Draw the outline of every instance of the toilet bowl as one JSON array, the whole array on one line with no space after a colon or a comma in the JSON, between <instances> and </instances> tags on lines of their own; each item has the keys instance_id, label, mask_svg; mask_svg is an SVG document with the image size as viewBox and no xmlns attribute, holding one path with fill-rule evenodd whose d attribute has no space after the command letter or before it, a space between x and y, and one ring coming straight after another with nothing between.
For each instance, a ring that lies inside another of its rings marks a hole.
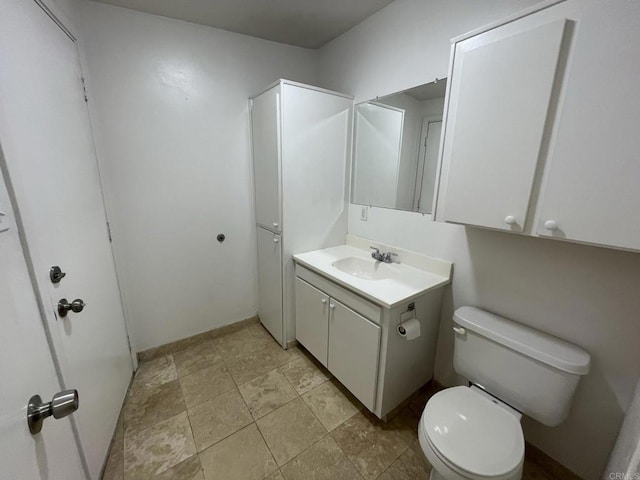
<instances>
[{"instance_id":1,"label":"toilet bowl","mask_svg":"<svg viewBox=\"0 0 640 480\"><path fill-rule=\"evenodd\" d=\"M472 386L450 388L442 391L432 397L425 408L419 424L419 440L423 451L433 468L430 480L462 480L466 479L517 480L521 479L524 456L524 439L519 421L520 414Z\"/></svg>"},{"instance_id":2,"label":"toilet bowl","mask_svg":"<svg viewBox=\"0 0 640 480\"><path fill-rule=\"evenodd\" d=\"M566 418L580 377L588 373L590 364L590 355L580 348L565 341L513 321L473 307L459 307L454 314L454 370L469 380L472 385L448 388L431 397L424 409L420 422L418 436L423 452L432 465L431 480L521 480L524 458L524 439L520 423L521 415L525 414L547 426L556 426Z\"/></svg>"}]
</instances>

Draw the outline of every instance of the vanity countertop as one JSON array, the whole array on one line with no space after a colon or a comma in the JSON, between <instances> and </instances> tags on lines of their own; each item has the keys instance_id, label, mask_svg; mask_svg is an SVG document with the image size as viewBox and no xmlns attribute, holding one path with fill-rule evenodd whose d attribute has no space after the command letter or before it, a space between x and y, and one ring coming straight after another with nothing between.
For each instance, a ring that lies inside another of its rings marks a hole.
<instances>
[{"instance_id":1,"label":"vanity countertop","mask_svg":"<svg viewBox=\"0 0 640 480\"><path fill-rule=\"evenodd\" d=\"M391 308L402 302L411 300L425 293L450 283L452 263L444 260L436 259L405 250L388 246L347 234L347 244L338 246L294 255L293 258L295 262L383 307ZM377 262L371 258L371 251L369 245L375 246L383 252L392 252L397 253L392 264ZM334 265L341 260L348 265L364 266L367 270L363 276L359 273L349 273L343 268L338 268Z\"/></svg>"}]
</instances>

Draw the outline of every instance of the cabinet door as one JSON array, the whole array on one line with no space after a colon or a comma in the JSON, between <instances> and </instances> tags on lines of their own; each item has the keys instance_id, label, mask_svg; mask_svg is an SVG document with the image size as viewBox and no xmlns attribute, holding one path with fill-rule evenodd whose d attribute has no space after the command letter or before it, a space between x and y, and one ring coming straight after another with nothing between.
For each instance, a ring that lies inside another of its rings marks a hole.
<instances>
[{"instance_id":1,"label":"cabinet door","mask_svg":"<svg viewBox=\"0 0 640 480\"><path fill-rule=\"evenodd\" d=\"M281 188L280 161L280 87L277 86L253 99L251 112L255 194L256 222L260 226L277 232L281 232L281 206L280 202Z\"/></svg>"},{"instance_id":2,"label":"cabinet door","mask_svg":"<svg viewBox=\"0 0 640 480\"><path fill-rule=\"evenodd\" d=\"M282 344L284 343L283 331L282 263L280 235L279 235L258 227L257 231L258 275L258 313L261 322L276 340Z\"/></svg>"},{"instance_id":3,"label":"cabinet door","mask_svg":"<svg viewBox=\"0 0 640 480\"><path fill-rule=\"evenodd\" d=\"M381 328L334 299L330 299L328 368L335 377L370 410L374 411L376 394Z\"/></svg>"},{"instance_id":4,"label":"cabinet door","mask_svg":"<svg viewBox=\"0 0 640 480\"><path fill-rule=\"evenodd\" d=\"M329 296L304 281L296 277L295 286L296 320L296 339L316 358L327 368L329 303Z\"/></svg>"},{"instance_id":5,"label":"cabinet door","mask_svg":"<svg viewBox=\"0 0 640 480\"><path fill-rule=\"evenodd\" d=\"M552 144L536 222L536 232L541 235L630 249L640 250L640 223L638 219L638 207L640 203L640 137L637 132L640 121L640 97L637 92L640 81L640 63L638 59L640 4L637 0L615 1L615 9L607 2L585 2L578 19L567 78L563 93L556 134Z\"/></svg>"},{"instance_id":6,"label":"cabinet door","mask_svg":"<svg viewBox=\"0 0 640 480\"><path fill-rule=\"evenodd\" d=\"M460 42L455 47L443 157L443 169L448 170L442 217L447 221L522 232L525 222L561 48L566 20L556 21L522 31L517 21Z\"/></svg>"}]
</instances>

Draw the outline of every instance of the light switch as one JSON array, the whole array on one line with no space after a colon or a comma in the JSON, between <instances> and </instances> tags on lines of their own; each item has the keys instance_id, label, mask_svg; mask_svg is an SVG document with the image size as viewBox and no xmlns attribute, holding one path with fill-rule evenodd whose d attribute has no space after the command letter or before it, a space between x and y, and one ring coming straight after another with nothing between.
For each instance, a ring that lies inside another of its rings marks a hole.
<instances>
[{"instance_id":1,"label":"light switch","mask_svg":"<svg viewBox=\"0 0 640 480\"><path fill-rule=\"evenodd\" d=\"M360 209L360 220L363 221L367 221L368 217L368 206L361 206Z\"/></svg>"}]
</instances>

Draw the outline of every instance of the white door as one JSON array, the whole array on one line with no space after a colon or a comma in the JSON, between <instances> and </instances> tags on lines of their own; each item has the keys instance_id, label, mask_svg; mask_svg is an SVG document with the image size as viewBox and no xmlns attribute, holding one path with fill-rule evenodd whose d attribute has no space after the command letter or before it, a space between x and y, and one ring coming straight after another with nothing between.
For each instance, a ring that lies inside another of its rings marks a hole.
<instances>
[{"instance_id":1,"label":"white door","mask_svg":"<svg viewBox=\"0 0 640 480\"><path fill-rule=\"evenodd\" d=\"M305 282L299 278L295 279L296 327L296 339L327 368L328 337L329 298L326 294Z\"/></svg>"},{"instance_id":2,"label":"white door","mask_svg":"<svg viewBox=\"0 0 640 480\"><path fill-rule=\"evenodd\" d=\"M256 217L256 224L276 232L281 232L281 213L280 192L281 188L280 159L280 89L278 85L253 99L251 111L255 193Z\"/></svg>"},{"instance_id":3,"label":"white door","mask_svg":"<svg viewBox=\"0 0 640 480\"><path fill-rule=\"evenodd\" d=\"M79 454L69 418L55 420L51 418L45 420L41 433L31 436L26 421L26 405L32 395L39 394L43 401L50 401L51 397L61 389L47 342L42 318L38 308L21 246L14 215L0 168L0 303L3 309L2 318L2 334L0 338L0 457L0 478L15 480L73 480L85 478ZM81 397L81 408L84 403Z\"/></svg>"},{"instance_id":4,"label":"white door","mask_svg":"<svg viewBox=\"0 0 640 480\"><path fill-rule=\"evenodd\" d=\"M328 370L355 396L372 412L375 408L375 399L376 393L381 330L379 326L332 298L330 302Z\"/></svg>"},{"instance_id":5,"label":"white door","mask_svg":"<svg viewBox=\"0 0 640 480\"><path fill-rule=\"evenodd\" d=\"M282 263L281 244L281 236L261 228L257 228L258 277L258 314L263 325L280 344L284 344L283 331Z\"/></svg>"},{"instance_id":6,"label":"white door","mask_svg":"<svg viewBox=\"0 0 640 480\"><path fill-rule=\"evenodd\" d=\"M132 364L107 229L105 214L76 44L35 2L27 0L3 0L0 15L0 136L9 175L7 181L13 188L23 224L36 283L65 387L79 389L83 407L74 415L82 450L92 479L97 478L102 467L132 372ZM85 300L86 306L81 313L70 313L64 318L57 316L56 307L61 298ZM68 275L55 285L49 278L49 269L58 264Z\"/></svg>"},{"instance_id":7,"label":"white door","mask_svg":"<svg viewBox=\"0 0 640 480\"><path fill-rule=\"evenodd\" d=\"M433 208L435 180L442 127L442 118L430 119L426 117L423 120L421 135L418 164L418 174L416 179L417 187L416 192L415 209L422 213L432 214Z\"/></svg>"},{"instance_id":8,"label":"white door","mask_svg":"<svg viewBox=\"0 0 640 480\"><path fill-rule=\"evenodd\" d=\"M520 32L517 22L492 30L459 43L455 48L443 158L443 164L449 166L444 205L444 220L505 230L523 231L554 83L566 21L560 20Z\"/></svg>"}]
</instances>

